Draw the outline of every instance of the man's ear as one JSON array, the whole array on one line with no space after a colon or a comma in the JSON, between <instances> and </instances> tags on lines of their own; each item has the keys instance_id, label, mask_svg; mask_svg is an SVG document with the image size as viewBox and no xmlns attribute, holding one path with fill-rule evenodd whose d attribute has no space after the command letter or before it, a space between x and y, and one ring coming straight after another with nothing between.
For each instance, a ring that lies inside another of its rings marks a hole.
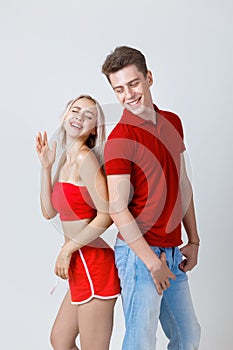
<instances>
[{"instance_id":1,"label":"man's ear","mask_svg":"<svg viewBox=\"0 0 233 350\"><path fill-rule=\"evenodd\" d=\"M147 76L149 86L152 86L153 82L153 76L151 71L149 70L148 69Z\"/></svg>"}]
</instances>

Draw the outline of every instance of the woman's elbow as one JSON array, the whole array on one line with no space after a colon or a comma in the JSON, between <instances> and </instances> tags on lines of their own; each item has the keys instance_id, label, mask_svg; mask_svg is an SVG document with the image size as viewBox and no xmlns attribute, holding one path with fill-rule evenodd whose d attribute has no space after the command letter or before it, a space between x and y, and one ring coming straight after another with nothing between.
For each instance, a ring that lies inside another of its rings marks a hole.
<instances>
[{"instance_id":1,"label":"woman's elbow","mask_svg":"<svg viewBox=\"0 0 233 350\"><path fill-rule=\"evenodd\" d=\"M43 214L43 217L47 220L51 220L53 218L47 215L48 214Z\"/></svg>"},{"instance_id":2,"label":"woman's elbow","mask_svg":"<svg viewBox=\"0 0 233 350\"><path fill-rule=\"evenodd\" d=\"M56 216L57 212L49 213L43 210L42 209L42 213L43 217L47 220L50 220Z\"/></svg>"}]
</instances>

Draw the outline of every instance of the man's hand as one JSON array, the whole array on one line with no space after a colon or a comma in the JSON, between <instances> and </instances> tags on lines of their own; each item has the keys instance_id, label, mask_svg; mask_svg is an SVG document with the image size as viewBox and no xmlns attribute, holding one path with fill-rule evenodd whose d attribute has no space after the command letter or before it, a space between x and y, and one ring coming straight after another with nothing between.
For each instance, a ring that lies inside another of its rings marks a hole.
<instances>
[{"instance_id":1,"label":"man's hand","mask_svg":"<svg viewBox=\"0 0 233 350\"><path fill-rule=\"evenodd\" d=\"M185 258L179 265L179 268L184 272L191 271L197 264L198 252L199 246L194 244L187 244L182 248L180 249L181 253L185 256L186 260Z\"/></svg>"},{"instance_id":2,"label":"man's hand","mask_svg":"<svg viewBox=\"0 0 233 350\"><path fill-rule=\"evenodd\" d=\"M157 291L159 295L162 295L163 291L164 290L168 289L170 286L169 278L170 278L175 281L176 277L171 271L168 267L166 261L166 254L163 252L160 257L160 258L157 263L150 268L151 275L156 286Z\"/></svg>"}]
</instances>

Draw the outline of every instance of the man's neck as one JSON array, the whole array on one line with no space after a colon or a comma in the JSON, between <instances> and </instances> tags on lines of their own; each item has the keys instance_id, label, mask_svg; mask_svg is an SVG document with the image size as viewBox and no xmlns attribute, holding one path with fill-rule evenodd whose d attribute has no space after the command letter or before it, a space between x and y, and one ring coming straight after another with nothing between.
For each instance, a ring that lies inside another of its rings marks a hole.
<instances>
[{"instance_id":1,"label":"man's neck","mask_svg":"<svg viewBox=\"0 0 233 350\"><path fill-rule=\"evenodd\" d=\"M139 113L139 117L143 118L145 120L153 122L155 125L156 123L156 112L153 106L153 109L147 109L140 114Z\"/></svg>"}]
</instances>

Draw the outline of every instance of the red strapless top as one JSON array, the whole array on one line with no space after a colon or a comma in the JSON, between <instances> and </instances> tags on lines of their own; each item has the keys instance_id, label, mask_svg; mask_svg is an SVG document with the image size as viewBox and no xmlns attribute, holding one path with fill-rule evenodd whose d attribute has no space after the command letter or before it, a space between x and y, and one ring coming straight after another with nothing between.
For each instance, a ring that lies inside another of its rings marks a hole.
<instances>
[{"instance_id":1,"label":"red strapless top","mask_svg":"<svg viewBox=\"0 0 233 350\"><path fill-rule=\"evenodd\" d=\"M59 213L61 221L72 221L84 219L88 219L92 218L96 216L96 209L90 196L89 192L85 186L78 186L70 183L62 182L56 182L54 185L52 195L52 203L54 207Z\"/></svg>"}]
</instances>

